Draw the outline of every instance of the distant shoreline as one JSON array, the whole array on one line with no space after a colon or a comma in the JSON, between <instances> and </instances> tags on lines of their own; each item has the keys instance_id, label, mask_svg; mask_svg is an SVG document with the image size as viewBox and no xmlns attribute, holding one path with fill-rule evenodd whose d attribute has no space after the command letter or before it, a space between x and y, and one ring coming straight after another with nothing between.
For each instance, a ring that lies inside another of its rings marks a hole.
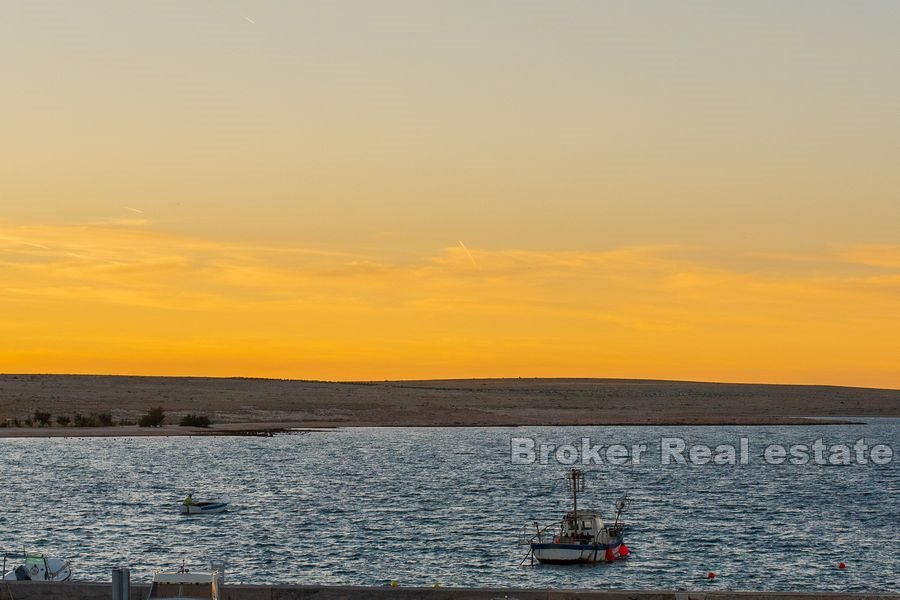
<instances>
[{"instance_id":1,"label":"distant shoreline","mask_svg":"<svg viewBox=\"0 0 900 600\"><path fill-rule=\"evenodd\" d=\"M369 428L436 428L447 427L518 428L539 426L534 424L522 425L375 425L362 425L344 424L332 426L312 426L297 424L286 426L282 423L258 423L249 428L247 423L217 424L208 428L169 426L159 428L130 426L90 427L34 427L0 428L0 439L91 438L114 437L266 437L304 433L336 431L342 429ZM718 423L588 423L576 425L550 425L558 427L632 427L636 426L697 427L735 426L758 427L766 426L863 425L867 421L811 418L769 422L748 422L736 423L725 421Z\"/></svg>"},{"instance_id":2,"label":"distant shoreline","mask_svg":"<svg viewBox=\"0 0 900 600\"><path fill-rule=\"evenodd\" d=\"M399 427L648 426L759 426L849 424L865 422L869 418L900 417L900 390L791 385L713 383L614 379L506 379L366 382L342 383L259 379L56 375L0 375L0 424L17 418L20 423L38 411L52 414L52 427L0 428L0 438L67 437L271 435L298 428ZM115 427L59 427L57 416L104 415ZM135 423L148 409L159 406L166 412L164 428L142 428L118 422ZM181 427L176 424L187 414L209 416L212 428Z\"/></svg>"}]
</instances>

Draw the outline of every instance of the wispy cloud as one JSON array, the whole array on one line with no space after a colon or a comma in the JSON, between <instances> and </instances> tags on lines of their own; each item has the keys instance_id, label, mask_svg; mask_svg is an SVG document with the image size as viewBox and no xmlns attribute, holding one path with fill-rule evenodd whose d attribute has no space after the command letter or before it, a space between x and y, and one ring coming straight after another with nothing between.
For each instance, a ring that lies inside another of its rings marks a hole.
<instances>
[{"instance_id":1,"label":"wispy cloud","mask_svg":"<svg viewBox=\"0 0 900 600\"><path fill-rule=\"evenodd\" d=\"M458 243L460 247L464 250L470 261L475 268L479 268L479 267L474 258L469 250L461 240L459 240Z\"/></svg>"},{"instance_id":2,"label":"wispy cloud","mask_svg":"<svg viewBox=\"0 0 900 600\"><path fill-rule=\"evenodd\" d=\"M0 325L23 332L22 323L31 323L31 332L6 341L21 349L53 346L76 355L85 344L118 356L124 351L109 339L140 339L143 347L170 348L175 341L208 353L209 339L217 339L234 364L262 352L281 365L284 355L305 356L325 372L255 370L241 374L335 377L451 375L448 364L464 373L507 374L523 365L535 374L597 374L746 379L815 380L816 372L847 372L847 383L886 383L896 369L887 359L894 339L900 338L900 264L896 247L850 247L821 257L844 268L825 273L817 260L807 272L785 257L783 270L772 256L752 269L727 266L720 260L706 260L701 249L672 246L623 247L600 251L471 250L461 243L401 264L382 257L310 248L224 242L108 223L62 226L0 223L0 315ZM374 373L364 361L375 353L390 372Z\"/></svg>"},{"instance_id":3,"label":"wispy cloud","mask_svg":"<svg viewBox=\"0 0 900 600\"><path fill-rule=\"evenodd\" d=\"M841 258L847 262L880 267L891 269L900 269L900 245L872 244L855 246L845 249L841 254Z\"/></svg>"}]
</instances>

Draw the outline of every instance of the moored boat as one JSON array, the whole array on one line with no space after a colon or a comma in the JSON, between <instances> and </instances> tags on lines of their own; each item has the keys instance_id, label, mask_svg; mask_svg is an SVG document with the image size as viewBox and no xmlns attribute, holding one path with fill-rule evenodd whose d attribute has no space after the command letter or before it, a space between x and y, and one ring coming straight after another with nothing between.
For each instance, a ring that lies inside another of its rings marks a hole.
<instances>
[{"instance_id":1,"label":"moored boat","mask_svg":"<svg viewBox=\"0 0 900 600\"><path fill-rule=\"evenodd\" d=\"M183 514L213 514L220 513L226 510L230 502L229 496L222 496L199 499L194 500L190 494L187 499L181 504L180 511Z\"/></svg>"},{"instance_id":2,"label":"moored boat","mask_svg":"<svg viewBox=\"0 0 900 600\"><path fill-rule=\"evenodd\" d=\"M219 600L220 575L218 571L191 572L183 567L176 572L158 572L154 574L148 600L163 598L171 600Z\"/></svg>"},{"instance_id":3,"label":"moored boat","mask_svg":"<svg viewBox=\"0 0 900 600\"><path fill-rule=\"evenodd\" d=\"M532 528L526 528L525 541L529 546L529 554L523 560L530 558L546 564L569 564L610 562L629 555L629 550L624 542L625 524L620 520L626 506L625 495L616 504L615 522L611 525L607 525L599 511L578 508L578 492L584 491L584 472L577 469L570 469L567 479L573 494L573 510L566 513L560 522L542 528L536 521Z\"/></svg>"},{"instance_id":4,"label":"moored boat","mask_svg":"<svg viewBox=\"0 0 900 600\"><path fill-rule=\"evenodd\" d=\"M10 581L39 581L60 582L68 580L71 576L71 568L67 560L48 557L41 553L23 552L2 552L2 565L3 580Z\"/></svg>"}]
</instances>

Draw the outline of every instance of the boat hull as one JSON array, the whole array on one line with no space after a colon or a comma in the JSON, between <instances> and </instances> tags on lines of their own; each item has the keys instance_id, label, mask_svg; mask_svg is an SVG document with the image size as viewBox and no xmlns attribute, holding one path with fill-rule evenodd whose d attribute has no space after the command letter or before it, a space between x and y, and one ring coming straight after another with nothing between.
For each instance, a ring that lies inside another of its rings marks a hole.
<instances>
[{"instance_id":1,"label":"boat hull","mask_svg":"<svg viewBox=\"0 0 900 600\"><path fill-rule=\"evenodd\" d=\"M218 600L219 596L220 575L219 571L203 572L191 572L184 570L172 573L157 572L154 576L149 595L148 600L160 599L175 600Z\"/></svg>"},{"instance_id":2,"label":"boat hull","mask_svg":"<svg viewBox=\"0 0 900 600\"><path fill-rule=\"evenodd\" d=\"M227 497L221 498L214 498L209 500L199 501L190 505L181 504L180 508L181 514L214 514L226 511L231 500Z\"/></svg>"},{"instance_id":3,"label":"boat hull","mask_svg":"<svg viewBox=\"0 0 900 600\"><path fill-rule=\"evenodd\" d=\"M71 569L67 561L62 559L49 558L45 558L41 556L33 556L27 558L23 564L17 566L3 575L2 579L8 581L43 581L60 582L68 580L71 576Z\"/></svg>"},{"instance_id":4,"label":"boat hull","mask_svg":"<svg viewBox=\"0 0 900 600\"><path fill-rule=\"evenodd\" d=\"M607 562L621 558L620 549L623 539L619 538L611 540L609 544L537 543L532 543L531 547L534 558L543 564L589 564Z\"/></svg>"}]
</instances>

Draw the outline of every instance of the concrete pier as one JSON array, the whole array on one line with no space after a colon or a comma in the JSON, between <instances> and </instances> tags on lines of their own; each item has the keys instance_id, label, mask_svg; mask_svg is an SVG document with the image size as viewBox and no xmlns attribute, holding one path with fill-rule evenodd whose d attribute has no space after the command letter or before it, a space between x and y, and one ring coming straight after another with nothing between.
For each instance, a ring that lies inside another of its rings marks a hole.
<instances>
[{"instance_id":1,"label":"concrete pier","mask_svg":"<svg viewBox=\"0 0 900 600\"><path fill-rule=\"evenodd\" d=\"M702 591L682 592L659 590L635 591L565 590L498 588L463 588L361 587L281 585L234 585L224 587L220 600L500 600L900 600L900 594L884 594L797 592L706 592ZM5 600L109 600L111 596L111 583L87 583L5 582L0 584L0 599ZM144 600L149 592L149 584L132 584L130 588L130 600Z\"/></svg>"}]
</instances>

